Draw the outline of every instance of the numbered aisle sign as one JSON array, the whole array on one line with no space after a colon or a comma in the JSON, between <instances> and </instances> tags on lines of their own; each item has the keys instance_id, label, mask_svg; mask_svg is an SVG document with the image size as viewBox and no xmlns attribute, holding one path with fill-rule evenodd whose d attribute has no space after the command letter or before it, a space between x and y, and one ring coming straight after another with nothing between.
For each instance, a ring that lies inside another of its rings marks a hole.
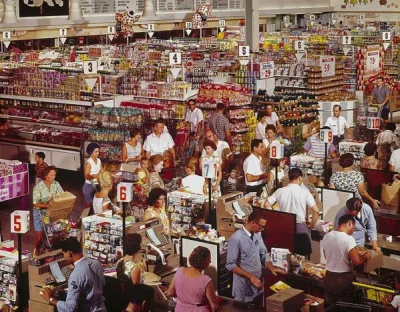
<instances>
[{"instance_id":1,"label":"numbered aisle sign","mask_svg":"<svg viewBox=\"0 0 400 312\"><path fill-rule=\"evenodd\" d=\"M3 40L10 40L11 38L11 31L4 31L3 34Z\"/></svg>"},{"instance_id":2,"label":"numbered aisle sign","mask_svg":"<svg viewBox=\"0 0 400 312\"><path fill-rule=\"evenodd\" d=\"M107 29L108 34L113 34L117 31L116 30L115 26L108 26Z\"/></svg>"},{"instance_id":3,"label":"numbered aisle sign","mask_svg":"<svg viewBox=\"0 0 400 312\"><path fill-rule=\"evenodd\" d=\"M66 28L63 28L59 29L59 35L60 37L64 37L67 36L67 29Z\"/></svg>"},{"instance_id":4,"label":"numbered aisle sign","mask_svg":"<svg viewBox=\"0 0 400 312\"><path fill-rule=\"evenodd\" d=\"M238 56L239 55L241 57L246 57L250 56L250 47L248 46L239 46Z\"/></svg>"},{"instance_id":5,"label":"numbered aisle sign","mask_svg":"<svg viewBox=\"0 0 400 312\"><path fill-rule=\"evenodd\" d=\"M313 26L315 23L316 17L313 13L311 16L310 14L310 18L309 16L311 26Z\"/></svg>"},{"instance_id":6,"label":"numbered aisle sign","mask_svg":"<svg viewBox=\"0 0 400 312\"><path fill-rule=\"evenodd\" d=\"M29 211L21 210L17 210L12 213L11 214L11 233L15 233L22 234L27 233L30 229L30 213Z\"/></svg>"},{"instance_id":7,"label":"numbered aisle sign","mask_svg":"<svg viewBox=\"0 0 400 312\"><path fill-rule=\"evenodd\" d=\"M284 157L284 145L279 142L280 141L274 140L276 141L272 141L270 151L270 158L273 159L280 159Z\"/></svg>"},{"instance_id":8,"label":"numbered aisle sign","mask_svg":"<svg viewBox=\"0 0 400 312\"><path fill-rule=\"evenodd\" d=\"M84 61L84 74L97 74L97 65L98 65L97 61Z\"/></svg>"},{"instance_id":9,"label":"numbered aisle sign","mask_svg":"<svg viewBox=\"0 0 400 312\"><path fill-rule=\"evenodd\" d=\"M320 132L320 140L325 143L332 143L333 141L333 134L332 130L328 129L321 129Z\"/></svg>"},{"instance_id":10,"label":"numbered aisle sign","mask_svg":"<svg viewBox=\"0 0 400 312\"><path fill-rule=\"evenodd\" d=\"M153 24L148 24L147 27L148 31L154 31L155 29L155 25Z\"/></svg>"},{"instance_id":11,"label":"numbered aisle sign","mask_svg":"<svg viewBox=\"0 0 400 312\"><path fill-rule=\"evenodd\" d=\"M213 179L216 177L217 166L217 162L212 160L204 160L203 162L202 171L202 175L204 178L208 178Z\"/></svg>"},{"instance_id":12,"label":"numbered aisle sign","mask_svg":"<svg viewBox=\"0 0 400 312\"><path fill-rule=\"evenodd\" d=\"M122 182L117 185L117 201L120 202L128 202L132 201L133 197L133 183L130 183Z\"/></svg>"},{"instance_id":13,"label":"numbered aisle sign","mask_svg":"<svg viewBox=\"0 0 400 312\"><path fill-rule=\"evenodd\" d=\"M321 56L320 59L320 67L322 72L321 76L324 77L328 77L335 76L335 56Z\"/></svg>"},{"instance_id":14,"label":"numbered aisle sign","mask_svg":"<svg viewBox=\"0 0 400 312\"><path fill-rule=\"evenodd\" d=\"M342 39L342 44L347 45L351 44L352 40L352 37L350 36L343 36Z\"/></svg>"},{"instance_id":15,"label":"numbered aisle sign","mask_svg":"<svg viewBox=\"0 0 400 312\"><path fill-rule=\"evenodd\" d=\"M220 28L221 27L225 27L226 25L226 20L219 20L218 24Z\"/></svg>"},{"instance_id":16,"label":"numbered aisle sign","mask_svg":"<svg viewBox=\"0 0 400 312\"><path fill-rule=\"evenodd\" d=\"M186 22L185 24L185 28L188 29L192 29L192 22Z\"/></svg>"},{"instance_id":17,"label":"numbered aisle sign","mask_svg":"<svg viewBox=\"0 0 400 312\"><path fill-rule=\"evenodd\" d=\"M374 130L379 130L380 128L380 118L374 117L368 117L367 120L367 129Z\"/></svg>"},{"instance_id":18,"label":"numbered aisle sign","mask_svg":"<svg viewBox=\"0 0 400 312\"><path fill-rule=\"evenodd\" d=\"M391 39L391 32L383 32L382 35L382 39L385 41L390 41Z\"/></svg>"},{"instance_id":19,"label":"numbered aisle sign","mask_svg":"<svg viewBox=\"0 0 400 312\"><path fill-rule=\"evenodd\" d=\"M270 62L261 62L260 65L260 79L265 79L274 77L274 62L272 61L268 61Z\"/></svg>"},{"instance_id":20,"label":"numbered aisle sign","mask_svg":"<svg viewBox=\"0 0 400 312\"><path fill-rule=\"evenodd\" d=\"M303 40L297 40L295 41L295 45L294 47L296 51L304 51L305 49L305 41Z\"/></svg>"},{"instance_id":21,"label":"numbered aisle sign","mask_svg":"<svg viewBox=\"0 0 400 312\"><path fill-rule=\"evenodd\" d=\"M182 63L181 58L181 53L179 52L171 52L169 55L169 63L171 66L174 65L180 65Z\"/></svg>"},{"instance_id":22,"label":"numbered aisle sign","mask_svg":"<svg viewBox=\"0 0 400 312\"><path fill-rule=\"evenodd\" d=\"M284 22L286 23L290 23L290 16L284 16L283 19Z\"/></svg>"}]
</instances>

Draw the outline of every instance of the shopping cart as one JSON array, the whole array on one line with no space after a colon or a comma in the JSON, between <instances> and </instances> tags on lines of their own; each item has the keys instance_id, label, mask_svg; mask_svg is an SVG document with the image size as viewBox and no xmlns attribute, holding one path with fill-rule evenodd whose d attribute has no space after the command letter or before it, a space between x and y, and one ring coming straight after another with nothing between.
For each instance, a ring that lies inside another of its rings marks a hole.
<instances>
[{"instance_id":1,"label":"shopping cart","mask_svg":"<svg viewBox=\"0 0 400 312\"><path fill-rule=\"evenodd\" d=\"M341 302L337 302L324 311L327 312L371 312L371 307L367 305L357 304Z\"/></svg>"}]
</instances>

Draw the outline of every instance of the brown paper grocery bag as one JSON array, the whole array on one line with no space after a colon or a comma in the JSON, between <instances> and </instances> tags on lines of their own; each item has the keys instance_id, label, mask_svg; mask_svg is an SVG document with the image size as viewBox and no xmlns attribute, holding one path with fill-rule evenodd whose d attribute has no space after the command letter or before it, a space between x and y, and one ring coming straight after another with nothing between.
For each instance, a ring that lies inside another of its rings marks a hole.
<instances>
[{"instance_id":1,"label":"brown paper grocery bag","mask_svg":"<svg viewBox=\"0 0 400 312\"><path fill-rule=\"evenodd\" d=\"M76 196L69 192L64 192L59 195L51 200L48 207L47 212L51 219L53 221L61 219L67 219L70 215L74 206L76 200Z\"/></svg>"},{"instance_id":2,"label":"brown paper grocery bag","mask_svg":"<svg viewBox=\"0 0 400 312\"><path fill-rule=\"evenodd\" d=\"M400 195L399 197L400 187L400 183L396 182L395 183L389 184L382 184L381 201L381 208L389 210L393 212L398 213L399 211Z\"/></svg>"}]
</instances>

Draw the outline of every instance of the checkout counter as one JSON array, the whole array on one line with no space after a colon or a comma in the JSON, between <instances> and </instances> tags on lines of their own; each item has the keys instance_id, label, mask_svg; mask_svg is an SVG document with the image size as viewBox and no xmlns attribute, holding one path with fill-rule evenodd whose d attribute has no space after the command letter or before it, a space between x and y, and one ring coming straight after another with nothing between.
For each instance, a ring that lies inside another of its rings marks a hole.
<instances>
[{"instance_id":1,"label":"checkout counter","mask_svg":"<svg viewBox=\"0 0 400 312\"><path fill-rule=\"evenodd\" d=\"M54 298L61 300L65 300L66 296L65 290L68 286L68 279L74 268L73 264L68 264L64 258L61 250L55 250L55 251L42 255L31 260L28 267L29 281L29 295L30 293L29 307L29 311L54 312L56 308L43 299L43 298L40 294L40 290L45 286L54 286Z\"/></svg>"},{"instance_id":2,"label":"checkout counter","mask_svg":"<svg viewBox=\"0 0 400 312\"><path fill-rule=\"evenodd\" d=\"M225 237L227 241L230 237L236 230L241 228L246 221L247 216L252 212L251 206L247 205L243 192L236 191L226 195L219 197L216 204L217 228L219 235Z\"/></svg>"}]
</instances>

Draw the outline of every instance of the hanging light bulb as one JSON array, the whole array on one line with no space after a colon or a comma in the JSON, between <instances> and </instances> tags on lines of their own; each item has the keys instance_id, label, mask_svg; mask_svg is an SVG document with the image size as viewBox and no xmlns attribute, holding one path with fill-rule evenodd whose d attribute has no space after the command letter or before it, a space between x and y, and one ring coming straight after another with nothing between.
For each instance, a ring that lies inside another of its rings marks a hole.
<instances>
[{"instance_id":1,"label":"hanging light bulb","mask_svg":"<svg viewBox=\"0 0 400 312\"><path fill-rule=\"evenodd\" d=\"M7 24L11 24L18 23L18 20L16 15L15 0L5 0L4 3L4 12L3 16L2 23Z\"/></svg>"},{"instance_id":2,"label":"hanging light bulb","mask_svg":"<svg viewBox=\"0 0 400 312\"><path fill-rule=\"evenodd\" d=\"M157 14L156 16L153 0L145 0L145 4L144 8L143 13L140 19L141 21L146 20L152 20L157 19Z\"/></svg>"}]
</instances>

